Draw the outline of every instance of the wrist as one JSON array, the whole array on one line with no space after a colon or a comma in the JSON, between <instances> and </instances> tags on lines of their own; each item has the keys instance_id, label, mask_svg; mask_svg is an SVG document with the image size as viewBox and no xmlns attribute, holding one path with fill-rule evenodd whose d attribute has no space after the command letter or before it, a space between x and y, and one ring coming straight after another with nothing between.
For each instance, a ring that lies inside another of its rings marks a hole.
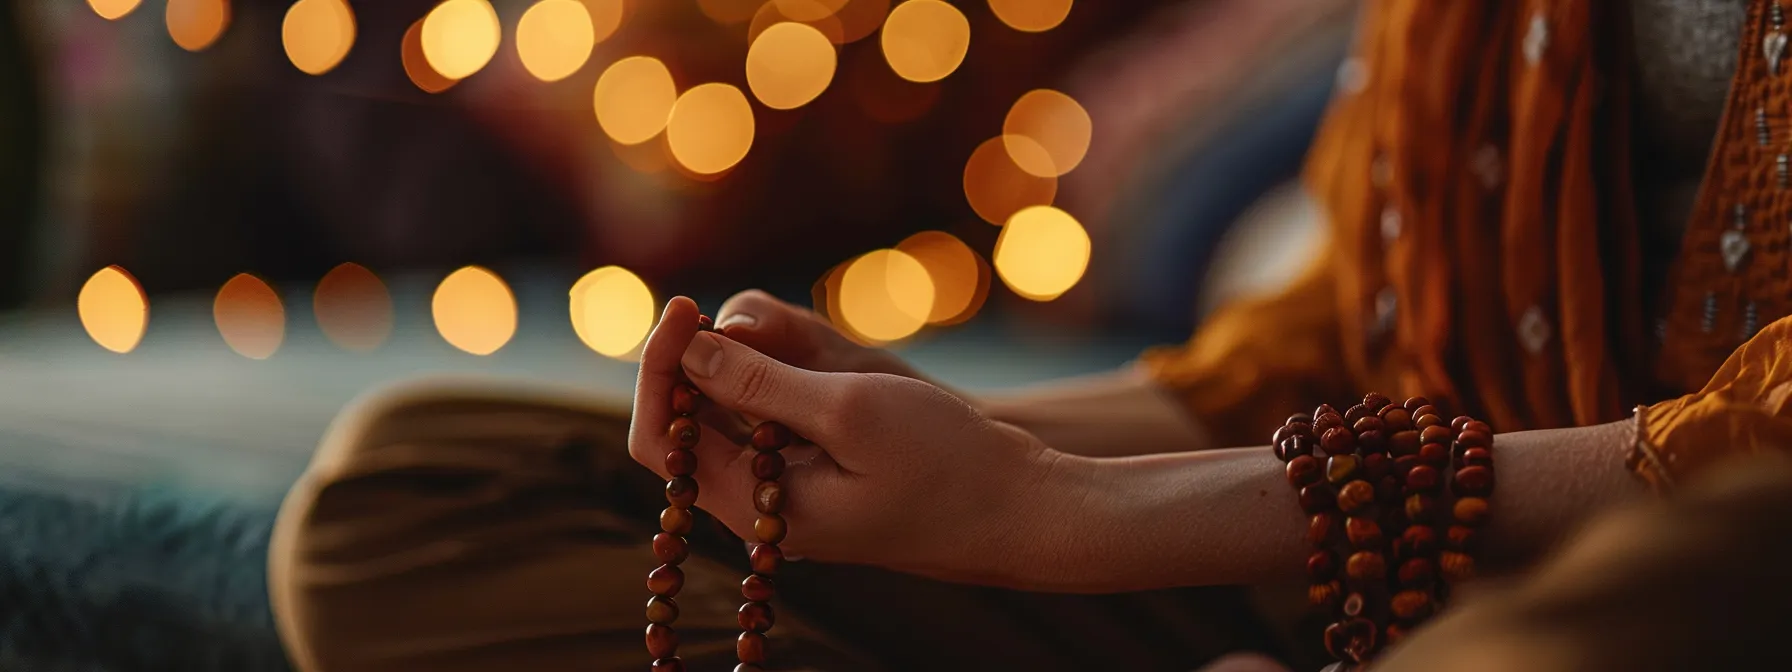
<instances>
[{"instance_id":1,"label":"wrist","mask_svg":"<svg viewBox=\"0 0 1792 672\"><path fill-rule=\"evenodd\" d=\"M1015 489L1002 505L1007 512L994 555L993 582L1012 588L1054 590L1081 583L1080 577L1086 576L1085 554L1078 550L1088 541L1079 534L1102 517L1100 502L1111 500L1104 493L1110 461L1044 448L1033 461L1034 465L1028 477L1015 480Z\"/></svg>"}]
</instances>

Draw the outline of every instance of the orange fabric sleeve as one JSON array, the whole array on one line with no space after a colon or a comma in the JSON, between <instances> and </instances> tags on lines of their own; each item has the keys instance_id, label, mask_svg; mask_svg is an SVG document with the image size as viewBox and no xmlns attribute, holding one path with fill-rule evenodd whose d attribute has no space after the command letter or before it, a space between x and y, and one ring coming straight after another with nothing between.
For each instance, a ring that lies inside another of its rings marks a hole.
<instances>
[{"instance_id":1,"label":"orange fabric sleeve","mask_svg":"<svg viewBox=\"0 0 1792 672\"><path fill-rule=\"evenodd\" d=\"M1792 448L1792 362L1792 316L1772 323L1734 351L1700 392L1636 409L1637 435L1627 462L1636 475L1659 492L1667 492L1697 472L1728 457Z\"/></svg>"}]
</instances>

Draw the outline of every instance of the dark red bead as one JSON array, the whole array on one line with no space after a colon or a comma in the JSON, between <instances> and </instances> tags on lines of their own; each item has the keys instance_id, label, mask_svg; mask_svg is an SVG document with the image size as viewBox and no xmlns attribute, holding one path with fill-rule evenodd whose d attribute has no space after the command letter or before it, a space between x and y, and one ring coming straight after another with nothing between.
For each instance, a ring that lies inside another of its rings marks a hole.
<instances>
[{"instance_id":1,"label":"dark red bead","mask_svg":"<svg viewBox=\"0 0 1792 672\"><path fill-rule=\"evenodd\" d=\"M1410 412L1426 406L1430 406L1431 402L1426 398L1422 396L1415 396L1409 398L1404 402L1403 407Z\"/></svg>"},{"instance_id":2,"label":"dark red bead","mask_svg":"<svg viewBox=\"0 0 1792 672\"><path fill-rule=\"evenodd\" d=\"M685 539L679 536L664 532L655 535L652 541L652 546L655 556L663 563L667 565L678 565L688 558L688 545Z\"/></svg>"},{"instance_id":3,"label":"dark red bead","mask_svg":"<svg viewBox=\"0 0 1792 672\"><path fill-rule=\"evenodd\" d=\"M769 421L759 424L753 431L751 442L753 449L761 451L776 451L786 447L792 442L792 436L788 428L780 423Z\"/></svg>"},{"instance_id":4,"label":"dark red bead","mask_svg":"<svg viewBox=\"0 0 1792 672\"><path fill-rule=\"evenodd\" d=\"M1474 420L1470 417L1465 415L1453 418L1449 425L1452 430L1459 433L1463 430L1466 424Z\"/></svg>"},{"instance_id":5,"label":"dark red bead","mask_svg":"<svg viewBox=\"0 0 1792 672\"><path fill-rule=\"evenodd\" d=\"M1452 525L1447 531L1445 542L1445 549L1465 553L1474 552L1479 533L1473 528L1461 525Z\"/></svg>"},{"instance_id":6,"label":"dark red bead","mask_svg":"<svg viewBox=\"0 0 1792 672\"><path fill-rule=\"evenodd\" d=\"M1390 434L1412 429L1412 418L1409 412L1401 406L1390 405L1381 409L1378 415L1382 420L1384 425L1384 430Z\"/></svg>"},{"instance_id":7,"label":"dark red bead","mask_svg":"<svg viewBox=\"0 0 1792 672\"><path fill-rule=\"evenodd\" d=\"M1361 417L1352 424L1352 428L1359 436L1365 432L1378 432L1384 429L1384 424L1378 416L1372 414Z\"/></svg>"},{"instance_id":8,"label":"dark red bead","mask_svg":"<svg viewBox=\"0 0 1792 672\"><path fill-rule=\"evenodd\" d=\"M1440 484L1439 473L1436 469L1428 465L1421 464L1413 467L1407 474L1405 480L1405 488L1408 493L1415 493L1419 492L1430 493L1435 491Z\"/></svg>"},{"instance_id":9,"label":"dark red bead","mask_svg":"<svg viewBox=\"0 0 1792 672\"><path fill-rule=\"evenodd\" d=\"M692 528L693 521L692 516L688 509L674 506L670 506L663 510L660 517L661 529L666 532L676 535L683 535L689 533Z\"/></svg>"},{"instance_id":10,"label":"dark red bead","mask_svg":"<svg viewBox=\"0 0 1792 672\"><path fill-rule=\"evenodd\" d=\"M1380 526L1373 520L1366 517L1352 516L1345 521L1346 537L1355 548L1371 550L1380 548L1383 541L1383 536Z\"/></svg>"},{"instance_id":11,"label":"dark red bead","mask_svg":"<svg viewBox=\"0 0 1792 672\"><path fill-rule=\"evenodd\" d=\"M1274 445L1282 444L1286 440L1296 437L1305 436L1311 433L1311 425L1303 423L1296 425L1285 425L1277 429L1272 436L1271 444Z\"/></svg>"},{"instance_id":12,"label":"dark red bead","mask_svg":"<svg viewBox=\"0 0 1792 672\"><path fill-rule=\"evenodd\" d=\"M1298 456L1312 454L1316 440L1308 436L1293 436L1273 445L1277 458L1288 462Z\"/></svg>"},{"instance_id":13,"label":"dark red bead","mask_svg":"<svg viewBox=\"0 0 1792 672\"><path fill-rule=\"evenodd\" d=\"M1386 574L1386 562L1384 557L1378 552L1371 550L1358 550L1350 555L1345 562L1345 572L1347 577L1358 582L1365 582L1377 580L1384 578Z\"/></svg>"},{"instance_id":14,"label":"dark red bead","mask_svg":"<svg viewBox=\"0 0 1792 672\"><path fill-rule=\"evenodd\" d=\"M1423 464L1423 460L1416 454L1399 456L1394 459L1391 475L1403 480L1410 472L1414 468Z\"/></svg>"},{"instance_id":15,"label":"dark red bead","mask_svg":"<svg viewBox=\"0 0 1792 672\"><path fill-rule=\"evenodd\" d=\"M1362 456L1362 471L1364 478L1376 483L1382 478L1391 474L1393 467L1393 459L1383 453L1370 453Z\"/></svg>"},{"instance_id":16,"label":"dark red bead","mask_svg":"<svg viewBox=\"0 0 1792 672\"><path fill-rule=\"evenodd\" d=\"M1378 393L1372 392L1365 395L1362 403L1366 408L1372 412L1377 412L1390 403L1389 397Z\"/></svg>"},{"instance_id":17,"label":"dark red bead","mask_svg":"<svg viewBox=\"0 0 1792 672\"><path fill-rule=\"evenodd\" d=\"M1288 462L1285 469L1287 478L1290 484L1298 489L1317 482L1323 477L1323 470L1320 461L1312 456L1303 455L1294 458Z\"/></svg>"},{"instance_id":18,"label":"dark red bead","mask_svg":"<svg viewBox=\"0 0 1792 672\"><path fill-rule=\"evenodd\" d=\"M685 672L686 669L681 659L675 656L668 658L663 658L653 661L651 668L651 672Z\"/></svg>"},{"instance_id":19,"label":"dark red bead","mask_svg":"<svg viewBox=\"0 0 1792 672\"><path fill-rule=\"evenodd\" d=\"M701 434L698 424L689 417L680 417L673 420L668 429L668 436L673 442L677 448L687 449L695 447L699 442Z\"/></svg>"},{"instance_id":20,"label":"dark red bead","mask_svg":"<svg viewBox=\"0 0 1792 672\"><path fill-rule=\"evenodd\" d=\"M760 542L767 544L776 544L782 541L787 533L787 523L781 516L774 514L762 514L755 520L754 527L755 534Z\"/></svg>"},{"instance_id":21,"label":"dark red bead","mask_svg":"<svg viewBox=\"0 0 1792 672\"><path fill-rule=\"evenodd\" d=\"M1335 493L1328 486L1321 484L1314 484L1302 488L1299 493L1299 501L1304 511L1309 514L1316 514L1333 509L1335 505Z\"/></svg>"},{"instance_id":22,"label":"dark red bead","mask_svg":"<svg viewBox=\"0 0 1792 672\"><path fill-rule=\"evenodd\" d=\"M1423 523L1428 524L1436 520L1439 506L1436 499L1428 494L1418 493L1407 496L1405 504L1405 510L1408 520L1414 523Z\"/></svg>"},{"instance_id":23,"label":"dark red bead","mask_svg":"<svg viewBox=\"0 0 1792 672\"><path fill-rule=\"evenodd\" d=\"M1488 434L1476 431L1464 431L1457 436L1454 443L1464 448L1481 447L1483 448L1488 447L1492 444L1492 437Z\"/></svg>"},{"instance_id":24,"label":"dark red bead","mask_svg":"<svg viewBox=\"0 0 1792 672\"><path fill-rule=\"evenodd\" d=\"M1317 582L1323 582L1328 581L1335 577L1338 569L1338 560L1335 554L1329 551L1321 550L1310 555L1307 564L1307 570L1310 577Z\"/></svg>"},{"instance_id":25,"label":"dark red bead","mask_svg":"<svg viewBox=\"0 0 1792 672\"><path fill-rule=\"evenodd\" d=\"M1421 444L1430 444L1434 443L1441 444L1446 443L1450 440L1452 432L1447 428L1441 425L1434 425L1426 427L1420 431L1420 440Z\"/></svg>"},{"instance_id":26,"label":"dark red bead","mask_svg":"<svg viewBox=\"0 0 1792 672\"><path fill-rule=\"evenodd\" d=\"M684 581L684 574L679 567L671 565L663 565L650 572L647 578L647 587L653 594L666 597L675 597L682 588Z\"/></svg>"},{"instance_id":27,"label":"dark red bead","mask_svg":"<svg viewBox=\"0 0 1792 672\"><path fill-rule=\"evenodd\" d=\"M694 474L697 468L697 457L693 451L686 449L675 449L666 454L664 463L668 473L673 477L690 476Z\"/></svg>"},{"instance_id":28,"label":"dark red bead","mask_svg":"<svg viewBox=\"0 0 1792 672\"><path fill-rule=\"evenodd\" d=\"M1493 434L1491 427L1484 422L1476 420L1472 420L1464 425L1462 431L1467 432L1477 432L1488 435L1490 438Z\"/></svg>"},{"instance_id":29,"label":"dark red bead","mask_svg":"<svg viewBox=\"0 0 1792 672\"><path fill-rule=\"evenodd\" d=\"M1396 457L1417 454L1421 445L1418 431L1414 430L1398 431L1388 438L1388 448L1390 453Z\"/></svg>"},{"instance_id":30,"label":"dark red bead","mask_svg":"<svg viewBox=\"0 0 1792 672\"><path fill-rule=\"evenodd\" d=\"M743 632L737 639L737 659L742 663L757 664L765 662L767 657L767 639L765 635L753 632Z\"/></svg>"},{"instance_id":31,"label":"dark red bead","mask_svg":"<svg viewBox=\"0 0 1792 672\"><path fill-rule=\"evenodd\" d=\"M1375 498L1374 486L1369 481L1357 480L1346 484L1337 491L1337 504L1340 510L1347 514L1354 514L1367 509L1374 504Z\"/></svg>"},{"instance_id":32,"label":"dark red bead","mask_svg":"<svg viewBox=\"0 0 1792 672\"><path fill-rule=\"evenodd\" d=\"M671 396L671 405L674 412L679 415L690 415L695 412L701 393L691 385L682 383L674 386Z\"/></svg>"},{"instance_id":33,"label":"dark red bead","mask_svg":"<svg viewBox=\"0 0 1792 672\"><path fill-rule=\"evenodd\" d=\"M1475 466L1469 466L1456 471L1453 489L1457 494L1467 496L1484 497L1491 493L1494 485L1493 471L1489 467Z\"/></svg>"},{"instance_id":34,"label":"dark red bead","mask_svg":"<svg viewBox=\"0 0 1792 672\"><path fill-rule=\"evenodd\" d=\"M698 486L696 481L688 476L679 476L669 480L665 488L665 494L669 503L676 507L687 508L693 506L698 497Z\"/></svg>"},{"instance_id":35,"label":"dark red bead","mask_svg":"<svg viewBox=\"0 0 1792 672\"><path fill-rule=\"evenodd\" d=\"M709 316L700 314L698 318L698 331L713 331L714 327L714 320Z\"/></svg>"},{"instance_id":36,"label":"dark red bead","mask_svg":"<svg viewBox=\"0 0 1792 672\"><path fill-rule=\"evenodd\" d=\"M1335 658L1353 664L1361 664L1369 661L1376 651L1377 639L1377 628L1374 623L1366 619L1358 617L1346 619L1330 626L1325 630L1324 639L1327 651Z\"/></svg>"},{"instance_id":37,"label":"dark red bead","mask_svg":"<svg viewBox=\"0 0 1792 672\"><path fill-rule=\"evenodd\" d=\"M753 456L751 470L754 477L762 481L772 481L782 476L785 466L785 460L780 452L759 452Z\"/></svg>"},{"instance_id":38,"label":"dark red bead","mask_svg":"<svg viewBox=\"0 0 1792 672\"><path fill-rule=\"evenodd\" d=\"M1360 404L1354 405L1344 412L1343 417L1344 421L1347 426L1353 426L1361 418L1371 414L1370 410Z\"/></svg>"},{"instance_id":39,"label":"dark red bead","mask_svg":"<svg viewBox=\"0 0 1792 672\"><path fill-rule=\"evenodd\" d=\"M1390 600L1390 610L1396 618L1405 621L1415 621L1424 619L1431 614L1433 604L1427 591L1419 590L1407 590L1394 594Z\"/></svg>"},{"instance_id":40,"label":"dark red bead","mask_svg":"<svg viewBox=\"0 0 1792 672\"><path fill-rule=\"evenodd\" d=\"M651 656L657 659L665 659L675 655L679 644L679 639L675 630L665 625L656 623L648 625L645 634L646 647Z\"/></svg>"},{"instance_id":41,"label":"dark red bead","mask_svg":"<svg viewBox=\"0 0 1792 672\"><path fill-rule=\"evenodd\" d=\"M646 618L651 623L670 625L678 619L679 611L676 601L670 598L655 595L649 599L646 608Z\"/></svg>"},{"instance_id":42,"label":"dark red bead","mask_svg":"<svg viewBox=\"0 0 1792 672\"><path fill-rule=\"evenodd\" d=\"M1317 547L1323 547L1336 538L1340 524L1341 516L1336 512L1323 512L1310 517L1307 539L1310 545Z\"/></svg>"},{"instance_id":43,"label":"dark red bead","mask_svg":"<svg viewBox=\"0 0 1792 672\"><path fill-rule=\"evenodd\" d=\"M1491 451L1486 448L1469 448L1462 452L1461 463L1465 466L1470 466L1491 467L1493 462Z\"/></svg>"},{"instance_id":44,"label":"dark red bead","mask_svg":"<svg viewBox=\"0 0 1792 672\"><path fill-rule=\"evenodd\" d=\"M1326 415L1339 415L1335 408L1328 404L1321 404L1316 408L1312 414L1313 419L1316 421L1320 418Z\"/></svg>"},{"instance_id":45,"label":"dark red bead","mask_svg":"<svg viewBox=\"0 0 1792 672\"><path fill-rule=\"evenodd\" d=\"M738 612L738 623L742 630L758 633L763 633L771 629L774 624L775 616L773 609L769 604L761 602L749 602L742 605Z\"/></svg>"},{"instance_id":46,"label":"dark red bead","mask_svg":"<svg viewBox=\"0 0 1792 672\"><path fill-rule=\"evenodd\" d=\"M784 559L784 555L778 546L770 544L760 544L753 547L750 553L750 566L752 571L757 574L769 576L775 576Z\"/></svg>"},{"instance_id":47,"label":"dark red bead","mask_svg":"<svg viewBox=\"0 0 1792 672\"><path fill-rule=\"evenodd\" d=\"M762 514L777 514L782 512L785 504L785 494L781 484L775 481L762 481L755 488L753 499L756 511Z\"/></svg>"},{"instance_id":48,"label":"dark red bead","mask_svg":"<svg viewBox=\"0 0 1792 672\"><path fill-rule=\"evenodd\" d=\"M1308 595L1310 604L1321 611L1328 612L1336 607L1342 595L1342 587L1341 582L1335 580L1327 582L1310 584Z\"/></svg>"},{"instance_id":49,"label":"dark red bead","mask_svg":"<svg viewBox=\"0 0 1792 672\"><path fill-rule=\"evenodd\" d=\"M1418 457L1422 463L1427 464L1439 469L1447 467L1449 460L1449 451L1443 444L1429 443L1421 447Z\"/></svg>"},{"instance_id":50,"label":"dark red bead","mask_svg":"<svg viewBox=\"0 0 1792 672\"><path fill-rule=\"evenodd\" d=\"M1405 560L1401 565L1397 575L1400 585L1409 588L1423 588L1431 585L1435 577L1435 566L1429 558L1421 557L1413 557Z\"/></svg>"},{"instance_id":51,"label":"dark red bead","mask_svg":"<svg viewBox=\"0 0 1792 672\"><path fill-rule=\"evenodd\" d=\"M1402 558L1427 557L1436 553L1438 549L1438 540L1436 530L1426 526L1417 525L1406 528L1395 545L1396 554Z\"/></svg>"},{"instance_id":52,"label":"dark red bead","mask_svg":"<svg viewBox=\"0 0 1792 672\"><path fill-rule=\"evenodd\" d=\"M1322 438L1325 433L1333 429L1343 428L1345 425L1341 416L1334 413L1321 416L1315 419L1312 426L1315 435Z\"/></svg>"},{"instance_id":53,"label":"dark red bead","mask_svg":"<svg viewBox=\"0 0 1792 672\"><path fill-rule=\"evenodd\" d=\"M1412 415L1416 426L1422 427L1423 425L1417 421L1426 416L1433 416L1433 424L1442 424L1442 421L1437 410L1434 406L1428 404L1411 410Z\"/></svg>"},{"instance_id":54,"label":"dark red bead","mask_svg":"<svg viewBox=\"0 0 1792 672\"><path fill-rule=\"evenodd\" d=\"M1358 434L1357 438L1360 452L1367 454L1384 454L1388 448L1386 434L1380 430L1370 430Z\"/></svg>"},{"instance_id":55,"label":"dark red bead","mask_svg":"<svg viewBox=\"0 0 1792 672\"><path fill-rule=\"evenodd\" d=\"M1296 413L1289 416L1285 420L1284 425L1304 424L1310 426L1313 420L1313 416L1301 413Z\"/></svg>"},{"instance_id":56,"label":"dark red bead","mask_svg":"<svg viewBox=\"0 0 1792 672\"><path fill-rule=\"evenodd\" d=\"M775 589L771 580L761 575L754 574L749 576L742 582L741 589L742 596L747 600L754 602L769 602L775 594Z\"/></svg>"},{"instance_id":57,"label":"dark red bead","mask_svg":"<svg viewBox=\"0 0 1792 672\"><path fill-rule=\"evenodd\" d=\"M1326 480L1334 485L1341 485L1360 477L1361 463L1361 458L1353 454L1337 454L1327 459L1325 474Z\"/></svg>"},{"instance_id":58,"label":"dark red bead","mask_svg":"<svg viewBox=\"0 0 1792 672\"><path fill-rule=\"evenodd\" d=\"M1321 448L1329 455L1335 456L1353 453L1356 447L1356 438L1351 431L1343 427L1335 427L1325 431L1321 438Z\"/></svg>"}]
</instances>

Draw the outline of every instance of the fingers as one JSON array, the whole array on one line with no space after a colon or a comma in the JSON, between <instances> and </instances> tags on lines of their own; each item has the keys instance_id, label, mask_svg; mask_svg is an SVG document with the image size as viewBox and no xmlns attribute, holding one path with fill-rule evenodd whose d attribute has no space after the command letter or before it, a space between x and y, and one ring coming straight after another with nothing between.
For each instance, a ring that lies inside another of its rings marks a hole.
<instances>
[{"instance_id":1,"label":"fingers","mask_svg":"<svg viewBox=\"0 0 1792 672\"><path fill-rule=\"evenodd\" d=\"M684 297L675 297L667 304L660 321L648 338L643 349L635 392L629 442L631 457L664 477L668 476L663 463L668 444L665 433L673 418L670 401L672 387L680 380L680 359L698 328L698 308L694 302Z\"/></svg>"},{"instance_id":2,"label":"fingers","mask_svg":"<svg viewBox=\"0 0 1792 672\"><path fill-rule=\"evenodd\" d=\"M827 338L840 338L837 332L807 309L789 304L759 290L749 290L735 295L725 302L717 315L717 330L727 337L780 361L814 369L813 358L823 350Z\"/></svg>"},{"instance_id":3,"label":"fingers","mask_svg":"<svg viewBox=\"0 0 1792 672\"><path fill-rule=\"evenodd\" d=\"M843 418L854 404L863 401L862 376L855 374L817 372L790 366L737 342L712 332L695 335L684 354L682 362L686 373L702 392L717 404L754 417L780 421L799 434L825 446L828 438L840 435Z\"/></svg>"}]
</instances>

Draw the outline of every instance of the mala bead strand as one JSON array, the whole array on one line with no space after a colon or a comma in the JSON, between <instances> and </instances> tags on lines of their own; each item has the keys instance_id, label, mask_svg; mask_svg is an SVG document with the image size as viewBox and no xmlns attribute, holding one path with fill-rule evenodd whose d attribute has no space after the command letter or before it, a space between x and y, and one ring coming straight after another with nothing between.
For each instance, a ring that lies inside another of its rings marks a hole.
<instances>
[{"instance_id":1,"label":"mala bead strand","mask_svg":"<svg viewBox=\"0 0 1792 672\"><path fill-rule=\"evenodd\" d=\"M760 672L767 657L767 633L775 623L775 614L769 602L775 595L774 578L784 557L778 545L786 537L787 525L781 514L786 502L783 487L778 481L785 467L785 459L780 451L790 444L793 435L783 424L769 421L757 426L752 433L751 446L756 452L751 462L752 473L759 480L752 497L754 506L759 515L754 524L754 533L759 543L751 550L750 563L753 573L742 582L742 596L746 601L738 612L739 624L743 631L737 640L736 654L740 663L734 668L735 672Z\"/></svg>"},{"instance_id":2,"label":"mala bead strand","mask_svg":"<svg viewBox=\"0 0 1792 672\"><path fill-rule=\"evenodd\" d=\"M700 427L693 417L702 395L688 380L681 380L671 391L669 404L675 417L668 426L667 437L671 447L664 457L665 469L670 476L665 489L668 506L660 515L661 532L652 539L652 550L661 565L649 573L646 584L653 595L646 604L647 628L645 634L646 647L653 658L651 669L655 672L684 672L685 668L677 653L679 638L673 626L679 615L679 607L675 598L684 585L684 575L680 566L689 556L688 535L694 525L691 510L698 496L698 487L694 477L698 460L693 450L702 435ZM708 316L700 316L699 330L710 330L713 324Z\"/></svg>"}]
</instances>

